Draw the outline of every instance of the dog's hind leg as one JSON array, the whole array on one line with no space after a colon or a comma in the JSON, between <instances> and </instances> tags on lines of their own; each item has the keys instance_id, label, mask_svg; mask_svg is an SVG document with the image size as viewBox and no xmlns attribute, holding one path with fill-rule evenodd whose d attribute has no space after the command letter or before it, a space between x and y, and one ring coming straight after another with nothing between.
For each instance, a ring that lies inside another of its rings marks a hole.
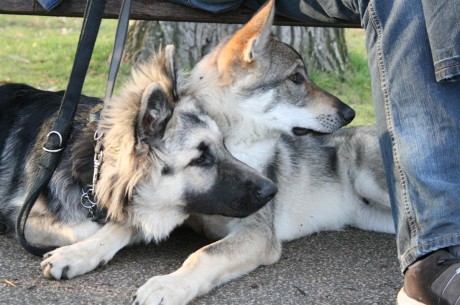
<instances>
[{"instance_id":1,"label":"dog's hind leg","mask_svg":"<svg viewBox=\"0 0 460 305\"><path fill-rule=\"evenodd\" d=\"M91 236L102 227L102 225L89 219L85 219L85 220L76 224L65 224L55 220L52 216L46 215L30 215L27 221L25 233L26 239L33 244L51 246L63 246L72 244L85 239Z\"/></svg>"},{"instance_id":2,"label":"dog's hind leg","mask_svg":"<svg viewBox=\"0 0 460 305\"><path fill-rule=\"evenodd\" d=\"M108 262L120 249L131 243L134 233L132 228L113 222L108 222L92 236L88 238L71 245L59 248L44 255L44 259L41 263L41 267L45 276L49 278L60 279L69 279L93 270L99 266L101 266Z\"/></svg>"},{"instance_id":3,"label":"dog's hind leg","mask_svg":"<svg viewBox=\"0 0 460 305\"><path fill-rule=\"evenodd\" d=\"M171 305L185 304L197 296L206 293L216 286L245 274L261 265L272 264L279 260L281 252L281 244L276 238L274 233L268 224L254 223L247 223L245 218L243 225L236 228L225 238L204 247L189 256L180 269L170 274L162 276L156 276L148 280L137 292L134 304L154 304Z\"/></svg>"},{"instance_id":4,"label":"dog's hind leg","mask_svg":"<svg viewBox=\"0 0 460 305\"><path fill-rule=\"evenodd\" d=\"M387 233L395 233L395 229L391 209L390 209L376 205L374 206L363 205L358 208L354 214L354 219L352 225L355 227L365 230Z\"/></svg>"},{"instance_id":5,"label":"dog's hind leg","mask_svg":"<svg viewBox=\"0 0 460 305\"><path fill-rule=\"evenodd\" d=\"M41 199L34 206L26 221L25 234L26 240L32 244L52 247L69 245L89 237L102 227L102 225L76 212L72 215L68 215L66 220L61 220L46 207ZM11 223L10 230L13 231L15 226L15 222L18 218L20 208L24 202L25 196L16 195L10 203L11 208L7 211L8 218ZM25 189L19 189L17 193L25 192Z\"/></svg>"},{"instance_id":6,"label":"dog's hind leg","mask_svg":"<svg viewBox=\"0 0 460 305\"><path fill-rule=\"evenodd\" d=\"M380 183L377 177L383 177L383 171L379 172L380 169L372 171L368 170L361 170L356 176L354 183L354 189L358 202L354 208L352 225L361 229L387 233L394 233L395 229L392 214L390 200L386 184L380 178Z\"/></svg>"}]
</instances>

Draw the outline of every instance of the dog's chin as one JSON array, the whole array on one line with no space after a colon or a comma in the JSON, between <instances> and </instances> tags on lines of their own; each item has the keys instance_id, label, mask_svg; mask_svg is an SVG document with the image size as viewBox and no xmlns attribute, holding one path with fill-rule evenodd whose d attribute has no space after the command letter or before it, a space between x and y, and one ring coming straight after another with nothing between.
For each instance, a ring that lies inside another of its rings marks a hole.
<instances>
[{"instance_id":1,"label":"dog's chin","mask_svg":"<svg viewBox=\"0 0 460 305\"><path fill-rule=\"evenodd\" d=\"M292 130L293 135L298 136L315 135L323 135L328 133L316 131L312 129L305 128L299 127L293 127Z\"/></svg>"}]
</instances>

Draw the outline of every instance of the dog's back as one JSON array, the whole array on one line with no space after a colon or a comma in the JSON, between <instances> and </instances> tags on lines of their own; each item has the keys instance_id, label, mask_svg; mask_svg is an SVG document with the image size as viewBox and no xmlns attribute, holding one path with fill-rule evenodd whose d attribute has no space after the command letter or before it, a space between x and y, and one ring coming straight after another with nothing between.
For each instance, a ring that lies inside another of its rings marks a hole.
<instances>
[{"instance_id":1,"label":"dog's back","mask_svg":"<svg viewBox=\"0 0 460 305\"><path fill-rule=\"evenodd\" d=\"M11 231L14 226L17 211L16 206L21 204L22 197L26 191L27 186L33 177L32 173L36 168L38 159L42 151L42 144L47 132L51 130L53 119L59 109L64 91L57 92L43 91L24 84L5 84L0 86L0 196L1 200L0 211L0 221L3 225L0 231ZM83 96L78 110L88 110L99 103L99 99L89 98ZM72 129L72 135L77 134L82 128ZM65 153L69 153L69 148Z\"/></svg>"},{"instance_id":2,"label":"dog's back","mask_svg":"<svg viewBox=\"0 0 460 305\"><path fill-rule=\"evenodd\" d=\"M19 186L25 183L23 174L27 156L33 147L41 126L46 119L57 109L51 105L59 106L50 99L45 99L43 92L26 85L20 84L8 84L0 86L0 182L0 195L2 199L2 204L0 208L0 214L3 231L10 231L14 225L14 221L12 217L13 210L9 207L9 203L16 195L15 186Z\"/></svg>"},{"instance_id":3,"label":"dog's back","mask_svg":"<svg viewBox=\"0 0 460 305\"><path fill-rule=\"evenodd\" d=\"M31 102L35 100L29 98L31 92L39 95L39 91L29 86L21 84L7 84L0 86L0 151L2 151L7 140L8 136L20 117L21 109L30 108L34 103ZM49 109L47 106L40 109ZM33 130L29 130L31 135Z\"/></svg>"}]
</instances>

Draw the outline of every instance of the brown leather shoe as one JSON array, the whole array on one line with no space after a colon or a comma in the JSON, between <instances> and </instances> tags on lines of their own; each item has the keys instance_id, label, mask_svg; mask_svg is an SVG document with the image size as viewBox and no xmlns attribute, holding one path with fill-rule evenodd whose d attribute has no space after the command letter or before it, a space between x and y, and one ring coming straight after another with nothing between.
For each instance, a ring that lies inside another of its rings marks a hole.
<instances>
[{"instance_id":1,"label":"brown leather shoe","mask_svg":"<svg viewBox=\"0 0 460 305\"><path fill-rule=\"evenodd\" d=\"M438 250L421 259L410 266L405 273L404 280L404 287L400 290L397 300L397 305L460 305L460 258L454 256L444 250Z\"/></svg>"}]
</instances>

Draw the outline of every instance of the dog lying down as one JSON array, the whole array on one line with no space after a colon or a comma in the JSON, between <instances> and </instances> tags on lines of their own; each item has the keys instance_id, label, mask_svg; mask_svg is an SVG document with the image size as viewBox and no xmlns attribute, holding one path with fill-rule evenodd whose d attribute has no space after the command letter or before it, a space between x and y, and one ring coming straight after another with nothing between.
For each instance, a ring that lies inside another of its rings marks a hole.
<instances>
[{"instance_id":1,"label":"dog lying down","mask_svg":"<svg viewBox=\"0 0 460 305\"><path fill-rule=\"evenodd\" d=\"M69 279L90 271L108 262L121 248L134 243L162 240L191 213L218 214L235 217L244 217L257 211L275 195L277 188L273 182L231 156L225 148L222 135L214 121L189 103L178 103L175 92L176 76L173 58L175 48L168 46L153 57L152 61L133 72L133 78L116 97L102 105L101 99L82 96L69 140L57 169L48 186L32 209L25 230L26 238L30 243L58 247L45 255L41 265L44 275L56 279ZM12 232L25 195L37 168L37 161L45 152L41 146L57 112L63 93L42 91L22 84L8 84L0 86L1 129L0 190L0 222ZM103 156L96 185L91 187L96 145L102 148L97 156ZM98 206L92 206L93 198L84 196L93 187ZM100 120L88 120L100 113Z\"/></svg>"},{"instance_id":2,"label":"dog lying down","mask_svg":"<svg viewBox=\"0 0 460 305\"><path fill-rule=\"evenodd\" d=\"M271 31L275 10L274 0L270 0L256 13L251 20L235 33L223 41L200 61L192 70L180 91L181 95L212 117L224 135L226 148L237 158L270 178L278 186L278 193L269 203L250 216L240 219L215 215L192 214L186 222L196 230L217 241L193 253L180 268L169 274L152 278L137 291L136 301L140 304L183 304L221 284L247 273L262 265L274 264L281 256L283 242L299 238L324 230L338 230L347 226L382 232L395 232L391 209L376 130L372 127L340 128L351 122L355 115L353 110L337 98L314 84L309 78L306 65L299 53L275 38Z\"/></svg>"}]
</instances>

